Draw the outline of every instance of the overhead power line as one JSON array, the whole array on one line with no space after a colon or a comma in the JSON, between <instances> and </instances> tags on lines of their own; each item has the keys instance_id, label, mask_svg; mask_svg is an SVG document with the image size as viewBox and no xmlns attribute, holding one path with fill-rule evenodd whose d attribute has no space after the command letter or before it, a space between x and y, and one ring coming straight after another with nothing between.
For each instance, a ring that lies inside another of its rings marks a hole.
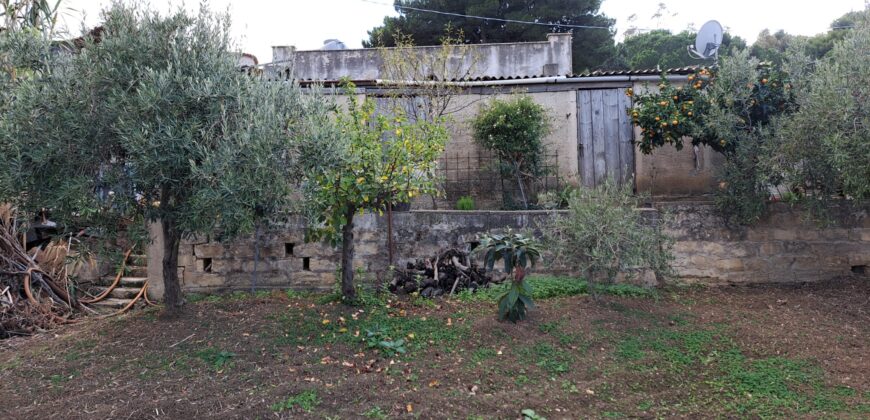
<instances>
[{"instance_id":1,"label":"overhead power line","mask_svg":"<svg viewBox=\"0 0 870 420\"><path fill-rule=\"evenodd\" d=\"M391 4L369 0L361 0L361 1L373 4L394 7L398 9L409 10L450 16L500 22L546 26L553 27L555 26L568 28L587 29L611 29L607 26L573 25L569 24L548 23L527 21L478 16L455 13L411 7L398 4Z\"/></svg>"}]
</instances>

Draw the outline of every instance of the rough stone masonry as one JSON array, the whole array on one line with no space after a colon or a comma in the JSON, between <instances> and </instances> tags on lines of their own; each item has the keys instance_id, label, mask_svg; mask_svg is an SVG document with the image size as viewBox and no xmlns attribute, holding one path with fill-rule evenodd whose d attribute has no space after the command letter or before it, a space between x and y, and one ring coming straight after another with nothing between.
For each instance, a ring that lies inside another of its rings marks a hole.
<instances>
[{"instance_id":1,"label":"rough stone masonry","mask_svg":"<svg viewBox=\"0 0 870 420\"><path fill-rule=\"evenodd\" d=\"M832 210L832 225L821 226L806 217L806 213L783 204L774 204L765 219L750 227L728 228L710 204L667 204L654 209L643 209L650 220L663 220L665 230L674 240L676 281L708 284L795 283L823 280L842 275L865 274L870 263L870 220L867 216L868 205L839 207ZM323 243L305 243L303 225L298 221L291 221L285 226L263 233L259 241L260 260L255 262L255 242L251 236L225 243L215 242L206 236L183 241L179 254L179 272L183 289L188 292L214 292L251 289L255 264L257 268L257 287L265 289L288 288L303 290L328 290L335 286L340 250ZM554 215L549 211L412 211L394 213L395 260L399 264L418 258L429 257L448 247L466 249L480 233L508 228L534 230ZM363 272L361 282L379 282L388 267L385 217L366 215L356 220L355 239L356 257L354 265ZM159 228L152 228L152 244L149 249L149 275L152 293L157 299L162 295L161 264L162 248ZM571 273L573 268L553 265L545 260L535 271L541 273Z\"/></svg>"}]
</instances>

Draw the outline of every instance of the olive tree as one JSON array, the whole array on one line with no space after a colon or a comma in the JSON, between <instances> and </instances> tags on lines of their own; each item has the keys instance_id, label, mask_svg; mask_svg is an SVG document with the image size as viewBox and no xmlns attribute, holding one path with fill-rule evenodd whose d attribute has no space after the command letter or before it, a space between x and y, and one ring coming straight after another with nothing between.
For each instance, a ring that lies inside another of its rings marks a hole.
<instances>
[{"instance_id":1,"label":"olive tree","mask_svg":"<svg viewBox=\"0 0 870 420\"><path fill-rule=\"evenodd\" d=\"M555 260L580 271L591 284L599 280L612 283L619 273L638 274L640 270L649 269L659 277L666 277L671 274L672 240L663 232L661 224L647 220L637 208L643 199L632 194L631 182L619 185L608 179L605 183L593 188L582 188L573 192L568 199L568 210L563 214L558 214L542 228L546 246L553 252Z\"/></svg>"},{"instance_id":2,"label":"olive tree","mask_svg":"<svg viewBox=\"0 0 870 420\"><path fill-rule=\"evenodd\" d=\"M65 225L86 226L109 235L124 220L161 221L164 239L163 276L166 309L175 312L183 304L177 272L179 242L186 234L219 232L226 238L250 231L257 221L287 207L293 193L294 143L326 109L314 99L303 99L293 85L268 83L238 71L227 17L212 13L203 5L196 15L181 9L165 16L144 8L115 3L102 15L104 31L100 40L86 38L84 48L75 53L52 55L51 71L23 82L16 88L14 103L2 116L0 127L0 179L0 199L12 201L20 210L33 214L47 208L53 219Z\"/></svg>"},{"instance_id":3,"label":"olive tree","mask_svg":"<svg viewBox=\"0 0 870 420\"><path fill-rule=\"evenodd\" d=\"M842 194L859 199L870 197L870 115L867 105L870 100L870 9L857 14L854 28L821 60L813 63L799 45L789 51L784 64L793 76L797 109L795 113L780 120L781 128L767 153L772 170L783 175L785 183L817 205L826 203L831 197Z\"/></svg>"}]
</instances>

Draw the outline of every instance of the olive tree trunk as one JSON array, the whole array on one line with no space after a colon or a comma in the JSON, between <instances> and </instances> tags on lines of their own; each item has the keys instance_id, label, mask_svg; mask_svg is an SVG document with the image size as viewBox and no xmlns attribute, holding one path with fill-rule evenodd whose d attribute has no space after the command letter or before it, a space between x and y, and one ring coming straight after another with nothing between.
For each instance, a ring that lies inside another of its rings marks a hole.
<instances>
[{"instance_id":1,"label":"olive tree trunk","mask_svg":"<svg viewBox=\"0 0 870 420\"><path fill-rule=\"evenodd\" d=\"M178 274L178 255L181 236L175 227L174 223L168 220L162 220L163 238L163 259L162 261L164 289L164 302L166 310L170 313L175 313L180 311L183 303Z\"/></svg>"}]
</instances>

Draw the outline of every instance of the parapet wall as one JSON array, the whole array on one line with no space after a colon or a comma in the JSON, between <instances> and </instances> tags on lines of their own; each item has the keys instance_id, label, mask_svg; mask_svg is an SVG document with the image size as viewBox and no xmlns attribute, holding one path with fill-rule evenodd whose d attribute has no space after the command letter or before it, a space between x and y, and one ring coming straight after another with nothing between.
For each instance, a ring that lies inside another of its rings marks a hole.
<instances>
[{"instance_id":1,"label":"parapet wall","mask_svg":"<svg viewBox=\"0 0 870 420\"><path fill-rule=\"evenodd\" d=\"M666 232L674 238L676 281L709 284L794 283L818 281L855 272L865 273L870 260L870 220L867 216L868 205L833 209L833 224L825 228L805 219L805 213L785 205L773 205L769 215L752 227L728 229L710 204L673 204L648 210L650 220L664 220ZM553 212L539 211L508 212L502 211L414 211L394 213L395 260L400 264L416 258L431 257L447 247L465 248L481 232L508 228L533 230L553 216ZM262 234L259 243L261 259L257 262L258 288L289 288L309 290L325 290L334 287L339 254L337 249L322 243L304 243L302 225L292 221L285 228ZM253 238L246 237L225 244L210 241L206 238L186 240L181 246L179 261L183 290L191 292L210 292L251 289L255 248ZM387 268L386 217L367 215L358 218L355 231L356 265L367 273L365 281L378 281L377 276ZM161 295L159 272L162 244L158 234L149 251L149 274L157 296ZM535 272L569 273L572 268L556 266L545 261Z\"/></svg>"},{"instance_id":2,"label":"parapet wall","mask_svg":"<svg viewBox=\"0 0 870 420\"><path fill-rule=\"evenodd\" d=\"M485 44L473 44L458 50L464 53L451 56L447 62L448 74L442 75L443 69L420 70L422 75L430 72L434 75L475 78L480 77L497 78L568 75L572 72L571 33L555 33L547 35L547 41ZM373 80L385 79L383 53L379 48L336 50L317 50L297 51L293 46L274 46L273 51L273 64L267 67L268 72L278 74L285 68L292 68L294 78L300 80L336 81L345 77L355 80ZM415 47L408 53L421 55L438 53L440 46L428 47ZM424 64L428 60L419 60Z\"/></svg>"}]
</instances>

